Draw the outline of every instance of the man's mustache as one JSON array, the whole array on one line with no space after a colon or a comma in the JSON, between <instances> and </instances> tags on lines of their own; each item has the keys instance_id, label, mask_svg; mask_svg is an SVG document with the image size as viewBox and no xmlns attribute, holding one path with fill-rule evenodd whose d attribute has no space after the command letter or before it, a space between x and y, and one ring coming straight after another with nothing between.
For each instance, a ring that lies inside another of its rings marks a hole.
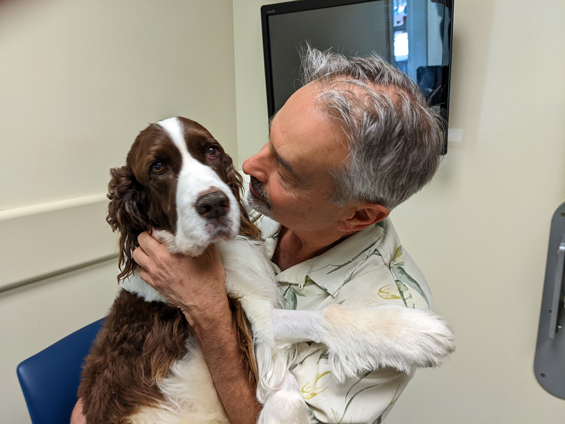
<instances>
[{"instance_id":1,"label":"man's mustache","mask_svg":"<svg viewBox=\"0 0 565 424\"><path fill-rule=\"evenodd\" d=\"M263 183L262 183L256 178L252 176L250 176L250 183L253 189L261 198L268 206L271 209L271 205L269 201L268 196L265 191L264 188Z\"/></svg>"}]
</instances>

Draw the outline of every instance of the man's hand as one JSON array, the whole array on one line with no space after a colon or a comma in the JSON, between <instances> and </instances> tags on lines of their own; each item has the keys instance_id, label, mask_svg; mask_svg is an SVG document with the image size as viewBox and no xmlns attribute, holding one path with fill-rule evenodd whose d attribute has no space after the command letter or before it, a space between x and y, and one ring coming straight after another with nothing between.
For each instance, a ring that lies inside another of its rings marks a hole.
<instances>
[{"instance_id":1,"label":"man's hand","mask_svg":"<svg viewBox=\"0 0 565 424\"><path fill-rule=\"evenodd\" d=\"M228 301L225 289L225 272L218 253L214 245L210 245L200 257L191 257L179 254L171 254L166 246L155 239L149 233L145 232L138 237L139 247L133 253L133 258L141 268L140 277L164 296L168 302L182 310L190 324L196 329L201 326L205 328L210 324L209 320L215 320L219 317L226 318L226 313L229 313Z\"/></svg>"},{"instance_id":2,"label":"man's hand","mask_svg":"<svg viewBox=\"0 0 565 424\"><path fill-rule=\"evenodd\" d=\"M139 247L133 252L133 258L141 268L140 277L164 296L168 302L182 310L188 321L195 331L195 335L208 367L216 389L231 423L238 424L256 423L261 407L256 398L255 388L248 385L242 354L239 347L225 288L225 272L216 248L212 245L199 257L195 258L177 254L171 254L165 245L153 238L149 233L145 232L138 237Z\"/></svg>"},{"instance_id":3,"label":"man's hand","mask_svg":"<svg viewBox=\"0 0 565 424\"><path fill-rule=\"evenodd\" d=\"M82 399L79 399L74 408L72 412L70 423L71 424L86 424L86 420L83 414L82 413Z\"/></svg>"}]
</instances>

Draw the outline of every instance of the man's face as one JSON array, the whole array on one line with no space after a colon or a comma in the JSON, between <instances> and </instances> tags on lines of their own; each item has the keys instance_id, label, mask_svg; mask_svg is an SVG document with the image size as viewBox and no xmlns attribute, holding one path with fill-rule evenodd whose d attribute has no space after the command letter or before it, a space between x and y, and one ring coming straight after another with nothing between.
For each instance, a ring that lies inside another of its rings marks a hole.
<instances>
[{"instance_id":1,"label":"man's face","mask_svg":"<svg viewBox=\"0 0 565 424\"><path fill-rule=\"evenodd\" d=\"M348 208L335 205L329 200L335 188L331 172L339 167L348 154L347 139L343 131L337 123L318 110L315 100L318 93L314 85L310 84L296 91L271 121L269 141L262 149L243 164L243 171L252 177L251 187L248 199L252 207L279 222L290 230L312 232L322 230L335 230L338 221L347 215Z\"/></svg>"}]
</instances>

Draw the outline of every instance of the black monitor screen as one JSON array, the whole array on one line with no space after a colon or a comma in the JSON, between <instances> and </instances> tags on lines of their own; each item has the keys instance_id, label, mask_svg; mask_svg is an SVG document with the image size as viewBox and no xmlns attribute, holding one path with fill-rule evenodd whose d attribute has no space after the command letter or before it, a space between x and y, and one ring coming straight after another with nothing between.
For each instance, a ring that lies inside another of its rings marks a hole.
<instances>
[{"instance_id":1,"label":"black monitor screen","mask_svg":"<svg viewBox=\"0 0 565 424\"><path fill-rule=\"evenodd\" d=\"M419 85L428 102L444 119L448 119L449 84L451 58L451 45L453 0L372 0L368 1L320 0L303 0L264 6L261 8L269 116L273 116L300 85L298 70L300 63L299 51L308 44L320 50L332 49L349 57L370 55L375 52L404 72Z\"/></svg>"}]
</instances>

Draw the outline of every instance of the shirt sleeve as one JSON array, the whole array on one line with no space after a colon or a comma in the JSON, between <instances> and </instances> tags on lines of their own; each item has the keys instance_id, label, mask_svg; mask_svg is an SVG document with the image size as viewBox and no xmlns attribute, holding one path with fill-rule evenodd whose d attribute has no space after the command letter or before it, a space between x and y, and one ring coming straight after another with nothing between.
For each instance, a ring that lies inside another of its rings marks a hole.
<instances>
[{"instance_id":1,"label":"shirt sleeve","mask_svg":"<svg viewBox=\"0 0 565 424\"><path fill-rule=\"evenodd\" d=\"M385 368L353 378L348 379L340 384L333 376L327 360L327 353L322 345L314 343L300 343L297 347L297 364L290 369L297 381L302 394L308 406L312 423L366 423L370 424L382 422L410 380L412 376L390 368Z\"/></svg>"}]
</instances>

